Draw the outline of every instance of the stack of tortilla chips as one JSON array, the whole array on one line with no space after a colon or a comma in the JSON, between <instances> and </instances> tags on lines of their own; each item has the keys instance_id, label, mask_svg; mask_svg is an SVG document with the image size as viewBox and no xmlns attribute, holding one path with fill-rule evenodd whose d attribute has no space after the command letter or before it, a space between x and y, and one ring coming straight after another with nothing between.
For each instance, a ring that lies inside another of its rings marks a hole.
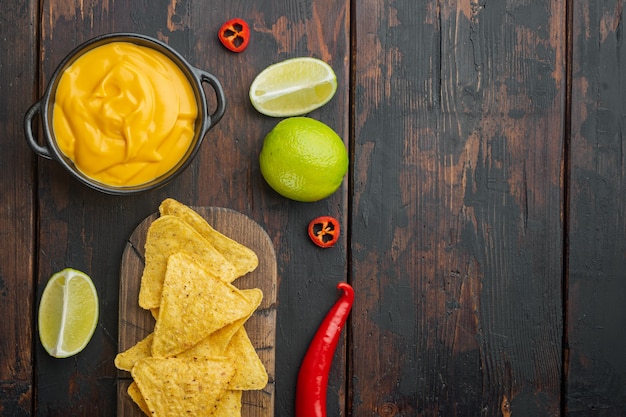
<instances>
[{"instance_id":1,"label":"stack of tortilla chips","mask_svg":"<svg viewBox=\"0 0 626 417\"><path fill-rule=\"evenodd\" d=\"M244 323L260 305L263 295L260 289L239 290L231 283L237 278L255 269L259 260L253 251L216 231L197 213L190 208L172 199L166 199L159 208L161 216L152 223L148 231L145 249L145 266L140 286L139 305L151 311L156 320L154 332L115 358L116 367L130 372L133 380L127 392L145 414L158 417L173 416L240 416L242 391L263 389L268 381L268 375L245 330Z\"/></svg>"}]
</instances>

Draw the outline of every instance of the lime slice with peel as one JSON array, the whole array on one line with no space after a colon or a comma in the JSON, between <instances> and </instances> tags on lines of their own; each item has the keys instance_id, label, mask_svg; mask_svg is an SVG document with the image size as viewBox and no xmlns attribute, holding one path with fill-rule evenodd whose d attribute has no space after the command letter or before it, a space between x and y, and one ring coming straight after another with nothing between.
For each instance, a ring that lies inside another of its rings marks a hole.
<instances>
[{"instance_id":1,"label":"lime slice with peel","mask_svg":"<svg viewBox=\"0 0 626 417\"><path fill-rule=\"evenodd\" d=\"M285 117L303 115L322 106L330 101L337 89L337 78L331 66L322 60L309 57L300 57L286 60L269 66L258 74L250 86L249 95L252 105L262 114L275 117Z\"/></svg>"},{"instance_id":2,"label":"lime slice with peel","mask_svg":"<svg viewBox=\"0 0 626 417\"><path fill-rule=\"evenodd\" d=\"M42 294L38 315L39 336L43 346L50 355L57 358L64 358L74 355L83 350L91 338L97 325L99 310L97 293L94 284L88 275L75 269L67 268L53 275L48 282Z\"/></svg>"}]
</instances>

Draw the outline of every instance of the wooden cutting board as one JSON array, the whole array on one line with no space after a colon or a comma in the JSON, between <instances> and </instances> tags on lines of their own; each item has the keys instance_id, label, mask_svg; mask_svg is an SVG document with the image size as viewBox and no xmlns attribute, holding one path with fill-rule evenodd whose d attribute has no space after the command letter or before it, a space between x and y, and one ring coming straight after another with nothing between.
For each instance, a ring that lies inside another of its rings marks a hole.
<instances>
[{"instance_id":1,"label":"wooden cutting board","mask_svg":"<svg viewBox=\"0 0 626 417\"><path fill-rule=\"evenodd\" d=\"M269 383L263 391L247 391L243 393L242 404L242 417L274 417L275 375L275 339L276 323L277 271L275 251L268 235L257 223L243 214L227 208L205 207L191 207L197 212L211 225L220 232L255 251L259 259L259 264L256 270L234 281L233 284L240 289L259 288L263 291L264 297L261 305L244 326L268 373ZM126 350L153 331L155 321L149 312L139 307L138 298L141 277L144 266L144 248L147 230L152 222L159 216L157 212L140 223L128 240L122 258L120 279L118 352ZM127 394L127 389L132 380L129 372L119 371L118 378L118 417L140 417L144 415Z\"/></svg>"}]
</instances>

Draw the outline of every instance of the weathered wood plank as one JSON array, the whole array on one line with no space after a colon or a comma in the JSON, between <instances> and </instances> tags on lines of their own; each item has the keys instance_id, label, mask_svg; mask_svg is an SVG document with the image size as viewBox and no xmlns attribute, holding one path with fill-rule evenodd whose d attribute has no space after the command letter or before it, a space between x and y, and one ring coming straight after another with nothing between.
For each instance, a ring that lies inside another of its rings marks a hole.
<instances>
[{"instance_id":1,"label":"weathered wood plank","mask_svg":"<svg viewBox=\"0 0 626 417\"><path fill-rule=\"evenodd\" d=\"M117 393L113 360L117 349L118 273L125 242L139 222L153 211L165 197L173 197L186 204L232 208L251 217L267 230L277 251L279 284L277 338L276 413L292 415L297 370L310 338L327 309L336 299L335 283L347 279L346 235L333 250L321 250L308 241L305 230L310 219L321 214L332 214L344 221L347 204L347 185L327 200L312 204L295 203L278 196L264 182L258 169L258 156L264 136L278 120L260 115L252 108L247 97L250 81L267 65L289 57L316 56L329 62L336 71L340 87L331 103L309 115L328 124L348 142L349 13L347 1L321 0L295 0L282 4L269 0L245 3L225 1L186 1L114 2L62 0L42 2L42 82L45 86L58 62L79 43L99 34L115 31L139 32L165 41L193 64L216 75L223 84L227 99L227 109L224 117L208 135L197 158L187 171L167 187L140 196L118 197L100 195L75 182L56 163L45 161L40 164L40 250L41 289L46 276L65 266L74 266L91 274L101 297L102 316L94 337L84 353L62 362L38 354L38 412L42 415L108 415L115 407ZM223 22L235 16L248 20L253 32L249 48L241 54L231 54L218 43L216 33ZM330 416L338 416L343 408L344 362L341 354L331 374Z\"/></svg>"},{"instance_id":2,"label":"weathered wood plank","mask_svg":"<svg viewBox=\"0 0 626 417\"><path fill-rule=\"evenodd\" d=\"M626 111L626 77L623 63L626 58L626 48L623 43L623 1L589 2L573 1L573 11L571 159L569 193L570 204L568 321L569 369L567 383L567 407L569 416L625 416L626 412L626 306L623 300L626 289L626 175L624 115Z\"/></svg>"},{"instance_id":3,"label":"weathered wood plank","mask_svg":"<svg viewBox=\"0 0 626 417\"><path fill-rule=\"evenodd\" d=\"M48 276L65 267L72 267L85 271L92 277L100 298L100 319L93 338L84 351L74 357L64 360L52 359L40 348L37 357L37 414L52 416L78 415L91 416L106 416L115 410L117 401L116 374L113 359L117 353L119 272L121 259L126 240L141 220L155 210L160 193L156 192L148 197L114 197L102 195L85 187L74 180L55 162L42 160L39 165L39 246L40 294ZM41 8L41 83L45 88L58 63L80 43L100 34L116 31L138 31L155 36L160 28L166 29L167 1L121 3L65 0L61 1L43 1Z\"/></svg>"},{"instance_id":4,"label":"weathered wood plank","mask_svg":"<svg viewBox=\"0 0 626 417\"><path fill-rule=\"evenodd\" d=\"M264 136L279 120L257 114L249 103L248 88L254 77L266 66L284 59L300 56L313 56L327 61L337 73L339 88L332 102L308 115L327 124L348 142L349 90L349 1L323 0L299 0L280 2L264 0L244 3L224 2L218 22L234 16L242 16L254 31L247 51L235 56L220 48L213 53L200 55L200 64L208 67L224 82L229 102L229 116L221 121L215 132L214 143L220 153L207 152L200 155L196 179L212 179L206 190L195 188L197 205L228 205L246 213L262 224L272 238L277 252L279 284L276 358L276 414L294 415L294 396L297 371L310 340L326 312L337 298L336 283L346 279L347 267L346 236L331 250L319 250L306 237L306 224L317 215L328 214L335 216L347 227L347 184L333 196L320 202L307 204L291 202L279 196L266 185L259 172L258 157ZM329 383L328 402L328 416L340 416L344 407L345 367L342 350L338 349ZM215 5L210 2L197 2L195 12L202 16L215 15ZM198 33L202 39L214 39L211 25L203 25Z\"/></svg>"},{"instance_id":5,"label":"weathered wood plank","mask_svg":"<svg viewBox=\"0 0 626 417\"><path fill-rule=\"evenodd\" d=\"M33 46L38 42L35 23L37 16L37 2L5 0L0 3L0 189L0 238L3 243L0 258L0 338L0 415L27 416L32 414L33 400L33 341L35 329L32 325L34 306L35 243L34 197L35 172L32 154L24 139L23 118L28 108L33 102L36 92L36 52Z\"/></svg>"},{"instance_id":6,"label":"weathered wood plank","mask_svg":"<svg viewBox=\"0 0 626 417\"><path fill-rule=\"evenodd\" d=\"M352 272L356 294L352 333L353 415L492 416L559 414L562 353L561 281L562 277L561 173L565 87L565 11L563 2L403 2L374 0L356 2L356 47L354 204L352 215Z\"/></svg>"},{"instance_id":7,"label":"weathered wood plank","mask_svg":"<svg viewBox=\"0 0 626 417\"><path fill-rule=\"evenodd\" d=\"M190 2L194 63L216 75L223 82L227 98L227 114L210 134L210 138L191 171L191 184L172 189L172 196L193 205L230 207L247 214L263 226L272 239L277 253L279 282L276 357L276 414L294 415L294 396L297 371L310 340L326 312L337 298L336 283L346 279L347 271L346 233L332 250L321 250L312 244L306 235L306 226L311 219L323 214L335 215L347 228L347 181L342 189L326 200L307 204L289 201L275 193L265 183L259 172L258 157L264 137L280 119L270 118L257 113L249 103L248 88L255 76L268 65L291 57L312 56L325 60L332 66L338 78L339 88L332 102L308 115L328 124L348 143L349 91L349 1L323 0L294 0L286 2L262 0L253 2ZM246 19L253 31L248 49L240 54L232 54L219 45L215 34L222 22L236 16ZM340 416L344 407L345 366L341 347L334 362L329 384L328 403L328 417Z\"/></svg>"}]
</instances>

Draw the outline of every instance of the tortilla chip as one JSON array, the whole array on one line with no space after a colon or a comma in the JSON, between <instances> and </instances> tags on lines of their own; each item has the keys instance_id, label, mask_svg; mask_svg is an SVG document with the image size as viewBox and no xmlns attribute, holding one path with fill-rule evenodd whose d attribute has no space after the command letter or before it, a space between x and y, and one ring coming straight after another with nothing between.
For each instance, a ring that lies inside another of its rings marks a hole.
<instances>
[{"instance_id":1,"label":"tortilla chip","mask_svg":"<svg viewBox=\"0 0 626 417\"><path fill-rule=\"evenodd\" d=\"M242 292L232 285L221 280L204 269L189 256L183 253L178 253L171 256L168 261L163 286L161 304L158 318L155 325L152 349L152 355L156 357L169 357L174 356L192 347L212 333L225 326L241 318L249 316L254 309L254 305L246 298Z\"/></svg>"},{"instance_id":2,"label":"tortilla chip","mask_svg":"<svg viewBox=\"0 0 626 417\"><path fill-rule=\"evenodd\" d=\"M133 346L125 351L117 354L114 360L114 364L118 369L130 372L137 361L146 357L151 356L151 351L153 336L152 332L145 338L138 342Z\"/></svg>"},{"instance_id":3,"label":"tortilla chip","mask_svg":"<svg viewBox=\"0 0 626 417\"><path fill-rule=\"evenodd\" d=\"M228 361L222 358L206 358L194 360L178 358L146 358L137 362L133 368L132 375L152 415L159 416L195 416L206 415L208 410L212 410L221 398L229 381L234 373L234 368Z\"/></svg>"},{"instance_id":4,"label":"tortilla chip","mask_svg":"<svg viewBox=\"0 0 626 417\"><path fill-rule=\"evenodd\" d=\"M249 289L241 290L241 293L252 303L252 308L247 316L241 318L225 326L209 335L194 346L178 355L180 357L205 357L224 356L227 348L234 334L239 330L261 303L263 295L261 289Z\"/></svg>"},{"instance_id":5,"label":"tortilla chip","mask_svg":"<svg viewBox=\"0 0 626 417\"><path fill-rule=\"evenodd\" d=\"M264 388L268 382L268 375L264 366L259 357L246 332L244 327L241 327L233 336L225 354L234 365L236 370L235 374L229 383L228 388L232 390L259 390Z\"/></svg>"},{"instance_id":6,"label":"tortilla chip","mask_svg":"<svg viewBox=\"0 0 626 417\"><path fill-rule=\"evenodd\" d=\"M231 284L233 280L257 268L259 259L252 250L215 230L197 213L190 208L172 199L166 199L159 208L161 216L152 223L147 233L145 249L145 265L140 286L139 305L150 311L156 321L153 333L115 357L115 367L131 372L134 381L128 386L128 394L145 414L155 416L202 415L221 417L240 417L242 408L242 390L264 389L268 381L268 375L243 326L262 302L263 293L259 288L240 290Z\"/></svg>"},{"instance_id":7,"label":"tortilla chip","mask_svg":"<svg viewBox=\"0 0 626 417\"><path fill-rule=\"evenodd\" d=\"M220 357L224 356L227 348L233 336L243 325L261 303L263 294L259 288L241 290L241 293L251 302L252 306L250 314L222 327L209 335L191 348L180 353L175 357L200 358ZM137 361L144 358L152 356L152 346L154 333L151 333L143 339L127 350L116 355L114 364L115 363L116 368L130 372Z\"/></svg>"},{"instance_id":8,"label":"tortilla chip","mask_svg":"<svg viewBox=\"0 0 626 417\"><path fill-rule=\"evenodd\" d=\"M150 411L136 383L133 381L128 387L127 391L132 400L136 403L143 413L149 416L151 415Z\"/></svg>"},{"instance_id":9,"label":"tortilla chip","mask_svg":"<svg viewBox=\"0 0 626 417\"><path fill-rule=\"evenodd\" d=\"M161 203L159 210L162 215L172 215L180 218L194 229L207 240L230 262L234 265L237 277L242 276L249 272L253 271L258 265L258 258L255 252L244 245L233 240L216 230L201 216L191 208L173 199L169 198Z\"/></svg>"},{"instance_id":10,"label":"tortilla chip","mask_svg":"<svg viewBox=\"0 0 626 417\"><path fill-rule=\"evenodd\" d=\"M159 307L163 282L168 258L173 254L182 252L186 253L215 275L226 282L231 282L236 278L234 266L205 239L190 226L175 216L161 216L152 223L148 230L145 247L145 266L141 280L139 296L139 305L146 310Z\"/></svg>"},{"instance_id":11,"label":"tortilla chip","mask_svg":"<svg viewBox=\"0 0 626 417\"><path fill-rule=\"evenodd\" d=\"M241 403L242 395L242 391L226 390L218 402L215 409L211 415L213 417L241 417L242 401Z\"/></svg>"}]
</instances>

